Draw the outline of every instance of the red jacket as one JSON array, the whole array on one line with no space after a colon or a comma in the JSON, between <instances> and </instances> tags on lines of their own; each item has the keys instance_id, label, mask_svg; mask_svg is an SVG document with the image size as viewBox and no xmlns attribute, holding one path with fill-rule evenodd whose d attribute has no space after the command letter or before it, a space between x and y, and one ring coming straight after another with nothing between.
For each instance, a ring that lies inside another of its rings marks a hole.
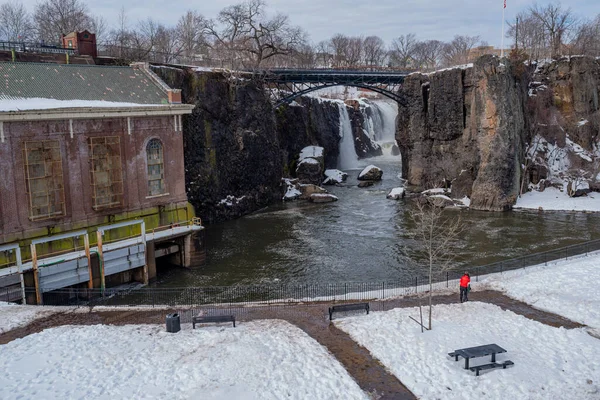
<instances>
[{"instance_id":1,"label":"red jacket","mask_svg":"<svg viewBox=\"0 0 600 400\"><path fill-rule=\"evenodd\" d=\"M468 286L470 282L470 277L466 274L462 276L460 280L460 286L465 288L468 287Z\"/></svg>"}]
</instances>

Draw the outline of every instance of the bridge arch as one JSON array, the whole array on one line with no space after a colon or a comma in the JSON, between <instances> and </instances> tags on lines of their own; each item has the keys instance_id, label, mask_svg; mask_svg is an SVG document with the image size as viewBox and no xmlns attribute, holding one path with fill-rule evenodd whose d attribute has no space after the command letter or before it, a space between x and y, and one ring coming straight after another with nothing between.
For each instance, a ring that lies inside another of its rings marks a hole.
<instances>
[{"instance_id":1,"label":"bridge arch","mask_svg":"<svg viewBox=\"0 0 600 400\"><path fill-rule=\"evenodd\" d=\"M275 101L274 108L276 109L283 105L290 103L297 98L312 92L314 92L325 88L339 86L346 86L355 87L368 90L373 91L397 102L403 106L407 106L406 98L396 92L378 87L362 84L334 83L330 84L325 84L317 85L296 91L279 98Z\"/></svg>"},{"instance_id":2,"label":"bridge arch","mask_svg":"<svg viewBox=\"0 0 600 400\"><path fill-rule=\"evenodd\" d=\"M397 73L366 71L309 70L270 70L261 72L262 78L270 90L276 108L288 103L301 96L327 87L340 86L347 86L360 88L376 92L393 100L404 106L407 105L406 98L399 92L407 73Z\"/></svg>"}]
</instances>

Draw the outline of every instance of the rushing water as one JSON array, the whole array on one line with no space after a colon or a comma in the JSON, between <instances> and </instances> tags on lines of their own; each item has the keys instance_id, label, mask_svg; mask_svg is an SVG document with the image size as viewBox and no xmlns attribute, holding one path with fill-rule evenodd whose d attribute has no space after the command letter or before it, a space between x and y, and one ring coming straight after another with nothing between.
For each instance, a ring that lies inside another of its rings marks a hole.
<instances>
[{"instance_id":1,"label":"rushing water","mask_svg":"<svg viewBox=\"0 0 600 400\"><path fill-rule=\"evenodd\" d=\"M340 186L327 188L340 199L331 204L314 204L306 202L295 202L278 204L244 218L206 227L207 266L191 269L167 268L159 275L158 286L196 286L275 283L377 282L413 276L422 272L423 256L418 250L420 244L411 238L411 202L406 200L394 201L385 197L392 188L401 186L401 158L388 156L357 161L352 141L346 141L351 129L346 107L340 107L342 142L340 146L341 164L349 175L347 182ZM600 238L600 214L517 212L497 213L447 209L447 213L460 215L467 228L454 248L457 266L477 266L594 239ZM394 110L387 104L377 104L380 116L371 118L375 137L384 146L393 139ZM369 164L378 165L384 172L382 181L368 188L357 188L357 177L361 168Z\"/></svg>"},{"instance_id":2,"label":"rushing water","mask_svg":"<svg viewBox=\"0 0 600 400\"><path fill-rule=\"evenodd\" d=\"M342 170L352 169L358 167L358 159L355 148L351 123L348 111L344 103L340 102L339 106L340 120L340 136L341 138L339 146L339 155L338 168Z\"/></svg>"}]
</instances>

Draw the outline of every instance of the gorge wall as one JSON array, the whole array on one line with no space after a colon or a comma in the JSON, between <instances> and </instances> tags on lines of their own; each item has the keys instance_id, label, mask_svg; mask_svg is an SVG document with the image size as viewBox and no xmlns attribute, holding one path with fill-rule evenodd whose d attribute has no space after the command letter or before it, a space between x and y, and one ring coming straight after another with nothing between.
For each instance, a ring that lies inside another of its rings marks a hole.
<instances>
[{"instance_id":1,"label":"gorge wall","mask_svg":"<svg viewBox=\"0 0 600 400\"><path fill-rule=\"evenodd\" d=\"M470 197L472 209L500 211L510 209L521 192L549 174L553 146L561 148L564 152L557 158L574 158L576 162L568 163L572 170L583 168L586 172L572 172L591 176L596 162L584 166L572 145L569 150L569 143L578 143L591 152L597 147L598 125L595 121L598 111L598 61L590 58L580 57L526 66L521 59L513 62L488 56L479 59L472 67L451 69L428 74L411 74L406 80L402 90L407 102L406 107L399 107L397 139L402 155L404 175L410 184L425 189L451 183L453 198ZM563 162L561 172L565 178Z\"/></svg>"},{"instance_id":2,"label":"gorge wall","mask_svg":"<svg viewBox=\"0 0 600 400\"><path fill-rule=\"evenodd\" d=\"M181 89L184 102L197 105L192 114L183 118L184 148L188 199L202 219L209 223L236 218L282 200L284 189L281 181L283 177L294 177L299 155L303 148L309 146L322 146L325 150L324 168L337 168L341 136L340 121L341 110L351 114L354 108L338 100L327 100L309 97L300 98L291 104L274 110L267 94L260 82L232 78L216 72L196 71L186 68L164 67L154 67L153 71L172 87ZM376 150L376 145L361 126L351 126L365 153Z\"/></svg>"}]
</instances>

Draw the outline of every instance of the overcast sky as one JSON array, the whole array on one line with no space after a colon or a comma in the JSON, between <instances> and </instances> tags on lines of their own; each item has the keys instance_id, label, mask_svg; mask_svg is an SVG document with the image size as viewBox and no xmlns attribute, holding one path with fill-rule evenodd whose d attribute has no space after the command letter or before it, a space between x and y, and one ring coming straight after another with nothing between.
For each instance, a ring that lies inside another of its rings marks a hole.
<instances>
[{"instance_id":1,"label":"overcast sky","mask_svg":"<svg viewBox=\"0 0 600 400\"><path fill-rule=\"evenodd\" d=\"M271 12L281 12L289 15L293 24L301 26L308 31L313 42L327 39L337 33L349 35L378 35L387 42L402 34L415 33L419 39L436 39L446 41L450 39L456 34L479 36L491 45L500 46L503 0L267 0ZM103 15L110 25L116 25L118 12L124 5L130 23L134 23L138 20L152 17L167 25L175 25L180 16L188 9L195 9L207 17L213 18L224 7L241 2L233 0L213 0L179 1L151 0L106 0L95 2L85 1L89 6L92 13ZM566 8L570 7L580 18L596 16L600 11L599 0L564 0L560 3ZM520 0L507 0L506 20L513 21L517 13L531 5L534 1ZM22 0L32 10L36 0ZM549 1L539 0L538 4L547 4Z\"/></svg>"}]
</instances>

